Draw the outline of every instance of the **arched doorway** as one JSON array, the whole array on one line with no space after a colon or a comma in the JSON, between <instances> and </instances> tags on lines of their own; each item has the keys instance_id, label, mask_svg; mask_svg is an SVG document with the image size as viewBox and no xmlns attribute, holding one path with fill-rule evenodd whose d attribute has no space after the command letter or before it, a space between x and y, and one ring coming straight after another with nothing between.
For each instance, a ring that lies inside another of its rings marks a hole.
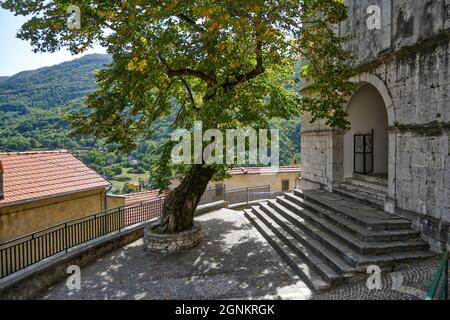
<instances>
[{"instance_id":1,"label":"arched doorway","mask_svg":"<svg viewBox=\"0 0 450 320\"><path fill-rule=\"evenodd\" d=\"M388 131L389 123L387 109L384 99L376 87L371 84L367 83L360 87L354 95L350 99L346 109L351 127L344 135L343 140L343 157L343 169L344 178L352 178L355 174L364 175L370 175L387 180L388 176Z\"/></svg>"}]
</instances>

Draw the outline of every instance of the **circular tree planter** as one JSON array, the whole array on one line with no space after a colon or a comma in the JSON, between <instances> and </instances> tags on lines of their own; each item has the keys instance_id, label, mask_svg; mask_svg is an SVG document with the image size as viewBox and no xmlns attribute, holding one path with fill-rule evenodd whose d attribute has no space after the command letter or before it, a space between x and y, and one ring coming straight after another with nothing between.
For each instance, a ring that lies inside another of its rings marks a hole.
<instances>
[{"instance_id":1,"label":"circular tree planter","mask_svg":"<svg viewBox=\"0 0 450 320\"><path fill-rule=\"evenodd\" d=\"M163 234L159 233L159 219L144 228L144 247L150 251L160 253L174 253L184 251L192 248L198 245L202 239L201 226L195 223L192 228L179 233L171 234Z\"/></svg>"}]
</instances>

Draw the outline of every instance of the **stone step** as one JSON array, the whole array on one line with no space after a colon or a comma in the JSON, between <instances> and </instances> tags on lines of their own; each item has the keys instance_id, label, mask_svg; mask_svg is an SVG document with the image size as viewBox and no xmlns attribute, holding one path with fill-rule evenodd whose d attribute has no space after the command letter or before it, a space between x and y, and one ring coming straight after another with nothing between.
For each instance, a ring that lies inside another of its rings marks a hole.
<instances>
[{"instance_id":1,"label":"stone step","mask_svg":"<svg viewBox=\"0 0 450 320\"><path fill-rule=\"evenodd\" d=\"M281 220L275 215L269 214L264 210L273 210L265 203L258 207L252 207L253 213L272 230L271 231L290 247L297 255L301 259L328 283L331 285L337 284L343 280L343 274L339 271L337 271L327 264L325 260L324 260L309 248L305 246L303 241L300 241L301 237L291 229ZM351 268L348 264L343 268L347 273L352 272ZM349 273L347 277L352 276ZM262 209L264 205L265 209Z\"/></svg>"},{"instance_id":2,"label":"stone step","mask_svg":"<svg viewBox=\"0 0 450 320\"><path fill-rule=\"evenodd\" d=\"M333 189L334 192L339 194L350 198L355 199L365 204L373 206L382 210L384 209L384 200L386 196L386 193L370 187L361 186L350 183L341 183L338 187Z\"/></svg>"},{"instance_id":3,"label":"stone step","mask_svg":"<svg viewBox=\"0 0 450 320\"><path fill-rule=\"evenodd\" d=\"M376 188L373 187L373 185L367 186L360 185L356 184L352 182L348 182L342 183L338 186L352 192L364 194L372 197L378 200L384 201L385 198L387 194L387 190L380 190Z\"/></svg>"},{"instance_id":4,"label":"stone step","mask_svg":"<svg viewBox=\"0 0 450 320\"><path fill-rule=\"evenodd\" d=\"M292 213L293 220L291 220L291 224L295 225L297 229L318 242L327 250L323 252L331 252L332 255L337 257L352 267L355 273L360 272L370 265L376 265L382 268L388 268L397 265L398 263L414 261L429 258L437 255L430 251L417 251L397 252L389 254L378 254L380 255L368 254L364 255L360 254L344 243L332 236L325 233L320 229L306 223L304 220ZM284 259L289 258L289 255L284 254L284 250L289 247L283 241L278 238L279 234L276 234L271 230L264 232L259 226L255 226L263 235L266 239ZM260 216L267 213L259 211ZM305 271L300 275L305 276ZM285 246L278 243L281 241Z\"/></svg>"},{"instance_id":5,"label":"stone step","mask_svg":"<svg viewBox=\"0 0 450 320\"><path fill-rule=\"evenodd\" d=\"M294 194L326 209L342 217L358 224L369 230L411 230L412 226L411 221L387 214L382 210L374 208L365 204L353 201L337 194L319 190L307 190L303 191L299 190L294 190Z\"/></svg>"},{"instance_id":6,"label":"stone step","mask_svg":"<svg viewBox=\"0 0 450 320\"><path fill-rule=\"evenodd\" d=\"M382 184L375 182L365 180L360 178L354 177L352 178L346 178L345 181L347 183L355 186L364 187L368 188L373 189L384 194L387 194L388 189L388 185L386 184Z\"/></svg>"},{"instance_id":7,"label":"stone step","mask_svg":"<svg viewBox=\"0 0 450 320\"><path fill-rule=\"evenodd\" d=\"M384 230L374 229L372 230L365 228L359 224L352 221L352 220L343 218L339 215L335 214L331 211L291 193L288 193L284 195L286 199L298 205L300 209L305 211L305 216L303 217L322 225L324 221L329 223L327 224L334 229L338 227L344 230L353 236L362 241L370 242L375 241L390 241L407 240L420 239L420 233L413 230L406 229L394 230ZM283 197L278 197L279 202L283 202Z\"/></svg>"},{"instance_id":8,"label":"stone step","mask_svg":"<svg viewBox=\"0 0 450 320\"><path fill-rule=\"evenodd\" d=\"M320 228L309 223L285 207L284 216L288 219L299 229L314 239L318 241L330 251L349 264L357 271L361 270L361 268L365 268L369 265L375 264L381 267L388 267L396 263L404 261L412 261L418 259L433 257L435 254L430 251L425 250L397 252L378 254L362 254L355 250L346 243L337 238L333 235L326 232Z\"/></svg>"},{"instance_id":9,"label":"stone step","mask_svg":"<svg viewBox=\"0 0 450 320\"><path fill-rule=\"evenodd\" d=\"M332 284L324 279L313 270L313 268L300 258L306 251L302 248L297 248L291 237L289 239L280 233L276 234L274 232L275 229L266 221L262 221L258 215L254 211L255 209L244 209L244 215L280 256L302 280L304 280L307 285L315 290L323 290L330 287ZM337 275L330 272L330 276L332 275L333 279L337 278ZM313 260L312 255L310 255L312 261ZM321 263L318 260L317 264Z\"/></svg>"},{"instance_id":10,"label":"stone step","mask_svg":"<svg viewBox=\"0 0 450 320\"><path fill-rule=\"evenodd\" d=\"M372 184L383 186L387 189L388 185L387 174L385 178L381 178L376 176L370 175L366 175L358 174L354 173L352 178L351 179L362 181Z\"/></svg>"},{"instance_id":11,"label":"stone step","mask_svg":"<svg viewBox=\"0 0 450 320\"><path fill-rule=\"evenodd\" d=\"M354 275L356 271L356 269L329 250L319 242L305 233L297 227L283 215L279 213L278 203L274 200L272 200L267 203L261 203L260 208L274 223L282 228L308 250L323 261L340 275L343 277L350 277Z\"/></svg>"},{"instance_id":12,"label":"stone step","mask_svg":"<svg viewBox=\"0 0 450 320\"><path fill-rule=\"evenodd\" d=\"M362 255L368 255L372 254L376 255L407 251L414 251L427 250L429 247L427 243L420 239L416 239L404 241L380 241L366 242L359 239L345 230L324 220L319 219L318 217L299 205L290 200L297 200L287 193L285 198L280 197L276 199L280 202L279 212L282 214L288 215L292 222L297 224L301 223L303 227L307 228L311 225L323 232L337 239L353 250ZM299 201L297 202L300 204L303 202Z\"/></svg>"}]
</instances>

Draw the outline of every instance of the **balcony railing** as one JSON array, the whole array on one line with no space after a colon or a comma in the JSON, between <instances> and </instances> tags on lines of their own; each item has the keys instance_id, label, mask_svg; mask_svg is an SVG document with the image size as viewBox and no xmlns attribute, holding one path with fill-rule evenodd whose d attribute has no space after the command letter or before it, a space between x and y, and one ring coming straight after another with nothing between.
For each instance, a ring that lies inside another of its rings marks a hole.
<instances>
[{"instance_id":1,"label":"balcony railing","mask_svg":"<svg viewBox=\"0 0 450 320\"><path fill-rule=\"evenodd\" d=\"M219 186L208 188L205 191L200 200L199 205L202 205L212 203L219 201L224 201L225 199L225 186L223 185L219 185Z\"/></svg>"}]
</instances>

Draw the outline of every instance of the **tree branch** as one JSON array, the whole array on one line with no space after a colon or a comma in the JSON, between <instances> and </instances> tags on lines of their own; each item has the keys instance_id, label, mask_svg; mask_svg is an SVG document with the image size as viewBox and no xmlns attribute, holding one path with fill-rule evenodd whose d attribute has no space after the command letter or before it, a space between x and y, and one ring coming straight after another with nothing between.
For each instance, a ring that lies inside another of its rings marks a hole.
<instances>
[{"instance_id":1,"label":"tree branch","mask_svg":"<svg viewBox=\"0 0 450 320\"><path fill-rule=\"evenodd\" d=\"M179 69L171 69L167 62L164 58L156 49L151 41L150 42L150 46L151 48L154 52L157 57L158 60L165 70L165 73L171 78L179 76L193 76L198 78L208 83L208 84L212 84L216 82L216 80L215 79L200 71L193 70L185 68Z\"/></svg>"},{"instance_id":2,"label":"tree branch","mask_svg":"<svg viewBox=\"0 0 450 320\"><path fill-rule=\"evenodd\" d=\"M191 18L184 14L177 14L176 16L181 20L187 23L191 26L195 28L198 31L202 33L206 33L207 31L207 30L203 28L203 27L199 25L192 19Z\"/></svg>"},{"instance_id":3,"label":"tree branch","mask_svg":"<svg viewBox=\"0 0 450 320\"><path fill-rule=\"evenodd\" d=\"M187 92L189 95L190 99L193 104L193 106L196 110L200 110L197 105L194 98L192 91L189 85L186 80L182 77L181 78L181 79L185 87Z\"/></svg>"},{"instance_id":4,"label":"tree branch","mask_svg":"<svg viewBox=\"0 0 450 320\"><path fill-rule=\"evenodd\" d=\"M228 89L232 88L240 83L250 80L265 72L265 69L263 65L262 46L262 42L259 40L257 40L256 45L256 59L257 63L254 69L247 73L243 74L237 75L235 81L229 81L223 84L222 87Z\"/></svg>"},{"instance_id":5,"label":"tree branch","mask_svg":"<svg viewBox=\"0 0 450 320\"><path fill-rule=\"evenodd\" d=\"M211 77L200 71L193 70L184 68L180 69L173 70L169 68L167 71L167 75L170 77L181 76L193 76L201 79L208 83L214 83L215 79Z\"/></svg>"}]
</instances>

